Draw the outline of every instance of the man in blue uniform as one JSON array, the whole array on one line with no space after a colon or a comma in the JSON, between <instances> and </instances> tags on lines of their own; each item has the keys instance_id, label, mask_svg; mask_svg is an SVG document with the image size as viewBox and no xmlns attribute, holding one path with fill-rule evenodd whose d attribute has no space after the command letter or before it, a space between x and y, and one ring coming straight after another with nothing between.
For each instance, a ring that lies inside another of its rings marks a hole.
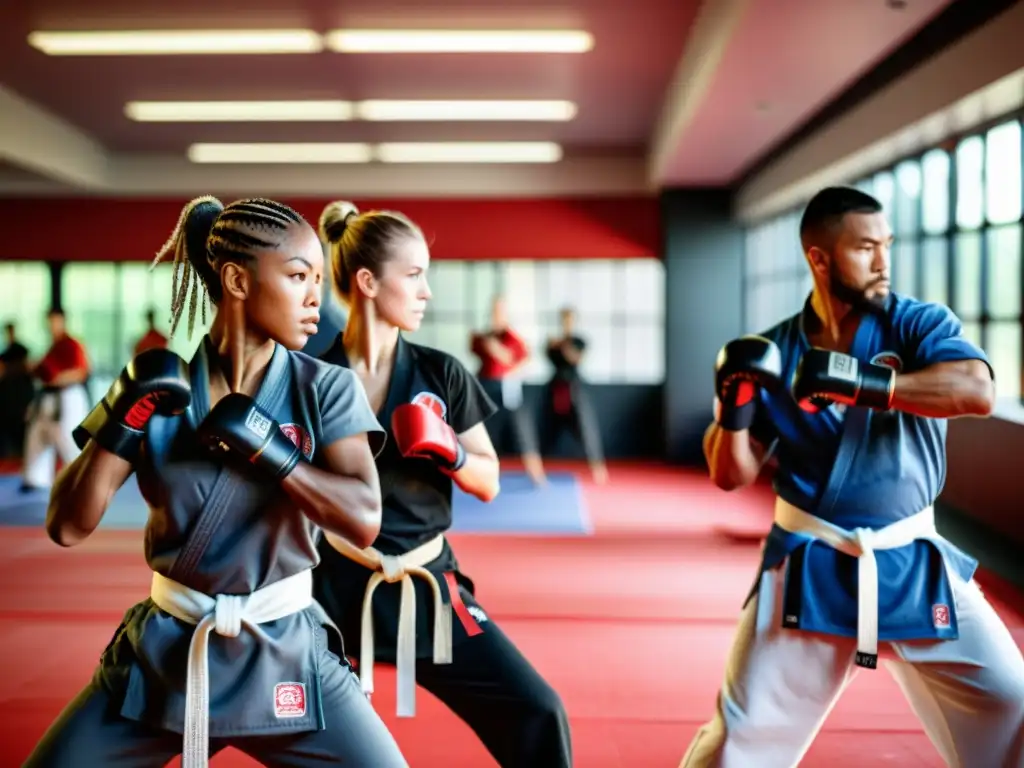
<instances>
[{"instance_id":1,"label":"man in blue uniform","mask_svg":"<svg viewBox=\"0 0 1024 768\"><path fill-rule=\"evenodd\" d=\"M816 285L802 312L760 335L733 340L721 350L716 366L716 419L705 434L704 449L714 483L727 491L752 483L769 455L777 456L775 520L766 543L760 573L743 611L713 719L698 731L681 766L782 768L798 764L857 667L875 669L880 652L941 755L949 765L1018 768L1024 764L1024 659L1010 634L972 579L977 562L936 533L932 506L944 483L947 418L989 415L995 397L992 373L984 353L963 336L960 320L946 307L889 292L891 230L877 200L857 190L829 187L810 201L801 221L801 241Z\"/></svg>"}]
</instances>

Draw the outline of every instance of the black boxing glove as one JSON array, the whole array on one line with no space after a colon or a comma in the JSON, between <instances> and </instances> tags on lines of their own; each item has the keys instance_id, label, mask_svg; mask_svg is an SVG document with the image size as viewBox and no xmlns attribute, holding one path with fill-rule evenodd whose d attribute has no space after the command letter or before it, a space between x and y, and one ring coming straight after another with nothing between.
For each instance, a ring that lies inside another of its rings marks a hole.
<instances>
[{"instance_id":1,"label":"black boxing glove","mask_svg":"<svg viewBox=\"0 0 1024 768\"><path fill-rule=\"evenodd\" d=\"M716 382L716 422L726 431L741 431L749 428L753 422L756 411L756 398L759 388L763 387L774 390L782 387L782 362L780 350L774 342L759 336L749 335L731 341L720 350L715 366Z\"/></svg>"},{"instance_id":2,"label":"black boxing glove","mask_svg":"<svg viewBox=\"0 0 1024 768\"><path fill-rule=\"evenodd\" d=\"M803 410L814 413L834 402L850 406L860 406L882 411L890 410L895 391L896 371L886 366L864 362L843 353L817 348L813 348L804 353L797 366L792 384L792 395Z\"/></svg>"},{"instance_id":3,"label":"black boxing glove","mask_svg":"<svg viewBox=\"0 0 1024 768\"><path fill-rule=\"evenodd\" d=\"M71 434L76 444L81 450L91 440L104 449L130 462L134 462L138 456L147 425L154 414L170 416L182 413L190 405L191 396L188 366L181 357L165 349L153 349L137 355L122 371L105 396Z\"/></svg>"},{"instance_id":4,"label":"black boxing glove","mask_svg":"<svg viewBox=\"0 0 1024 768\"><path fill-rule=\"evenodd\" d=\"M199 428L199 438L211 447L229 451L255 466L259 470L279 480L284 479L296 466L301 456L300 450L281 430L278 422L256 405L252 397L239 393L230 393L215 405Z\"/></svg>"}]
</instances>

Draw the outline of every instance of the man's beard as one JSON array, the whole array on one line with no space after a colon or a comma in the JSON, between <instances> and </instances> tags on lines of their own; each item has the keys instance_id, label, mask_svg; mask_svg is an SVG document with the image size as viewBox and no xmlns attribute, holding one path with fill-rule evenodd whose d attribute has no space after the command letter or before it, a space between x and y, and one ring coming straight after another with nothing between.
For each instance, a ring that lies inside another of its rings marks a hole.
<instances>
[{"instance_id":1,"label":"man's beard","mask_svg":"<svg viewBox=\"0 0 1024 768\"><path fill-rule=\"evenodd\" d=\"M871 287L882 280L878 280L861 287L852 285L844 280L838 271L833 260L830 266L829 292L837 300L854 308L878 313L885 307L888 298L888 294L874 294L870 296L866 293Z\"/></svg>"}]
</instances>

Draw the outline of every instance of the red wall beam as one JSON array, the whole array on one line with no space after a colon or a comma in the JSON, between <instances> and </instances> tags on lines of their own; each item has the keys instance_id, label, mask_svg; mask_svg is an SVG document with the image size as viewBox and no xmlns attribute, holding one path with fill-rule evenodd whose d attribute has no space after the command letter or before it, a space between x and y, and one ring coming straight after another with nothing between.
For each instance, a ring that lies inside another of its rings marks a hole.
<instances>
[{"instance_id":1,"label":"red wall beam","mask_svg":"<svg viewBox=\"0 0 1024 768\"><path fill-rule=\"evenodd\" d=\"M401 211L418 223L431 241L433 257L440 259L485 260L625 259L661 257L661 242L658 200L652 196L608 199L464 199L354 200L361 210L385 208ZM149 261L171 232L185 199L34 198L0 200L0 260L105 261ZM295 199L286 201L315 224L327 199Z\"/></svg>"}]
</instances>

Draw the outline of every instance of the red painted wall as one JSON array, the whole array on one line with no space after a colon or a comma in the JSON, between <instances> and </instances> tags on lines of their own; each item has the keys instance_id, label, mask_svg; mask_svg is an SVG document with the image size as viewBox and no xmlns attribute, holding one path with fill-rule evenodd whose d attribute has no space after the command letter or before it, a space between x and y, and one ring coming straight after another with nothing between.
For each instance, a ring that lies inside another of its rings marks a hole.
<instances>
[{"instance_id":1,"label":"red painted wall","mask_svg":"<svg viewBox=\"0 0 1024 768\"><path fill-rule=\"evenodd\" d=\"M383 207L401 211L417 222L431 241L435 259L495 260L522 259L612 259L661 257L658 199L635 197L618 199L534 199L354 200L361 210ZM164 243L175 224L185 200L78 198L70 199L0 199L0 260L105 261L148 261ZM287 200L314 224L327 199Z\"/></svg>"}]
</instances>

